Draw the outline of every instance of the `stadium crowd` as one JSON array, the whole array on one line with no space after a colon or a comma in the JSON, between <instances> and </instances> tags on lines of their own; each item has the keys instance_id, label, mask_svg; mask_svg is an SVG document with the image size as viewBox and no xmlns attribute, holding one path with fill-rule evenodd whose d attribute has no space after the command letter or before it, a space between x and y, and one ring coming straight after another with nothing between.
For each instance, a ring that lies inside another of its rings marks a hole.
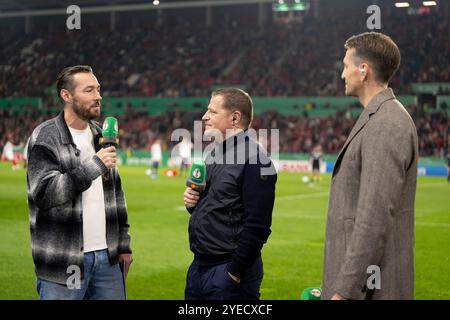
<instances>
[{"instance_id":1,"label":"stadium crowd","mask_svg":"<svg viewBox=\"0 0 450 320\"><path fill-rule=\"evenodd\" d=\"M367 17L364 12L345 11L341 14L325 13L319 17L307 15L295 23L285 24L267 23L260 27L253 16L215 22L208 26L200 19L182 17L157 23L141 17L130 22L118 23L115 30L111 31L107 22L83 21L83 32L55 28L41 19L29 35L11 25L0 37L0 97L40 97L44 106L60 108L54 83L58 71L69 65L91 64L102 86L102 95L110 97L138 96L149 97L171 97L208 96L213 88L228 85L241 86L254 96L340 96L344 94L343 82L340 78L342 70L343 43L348 36L364 30ZM450 82L450 43L448 39L449 16L437 10L428 15L407 15L396 12L384 13L382 31L390 35L398 44L402 52L402 65L391 83L397 95L412 93L411 84L417 82ZM253 123L255 129L276 128L280 130L280 152L299 153L310 152L313 144L320 143L325 153L338 153L356 120L346 112L337 112L336 116L323 117L287 116L272 110L256 116ZM153 117L127 106L126 114L119 117L122 148L149 150L152 141L160 136L168 148L174 146L169 137L175 128L185 128L192 130L193 121L201 118L202 111L188 111L174 110ZM443 156L448 144L446 140L449 122L447 112L429 113L419 116L412 107L410 111L416 123L420 141L421 156ZM24 144L33 128L54 114L38 112L29 106L23 106L19 116L14 110L0 110L0 149L9 141L16 145Z\"/></svg>"},{"instance_id":2,"label":"stadium crowd","mask_svg":"<svg viewBox=\"0 0 450 320\"><path fill-rule=\"evenodd\" d=\"M253 96L302 96L343 95L343 83L340 77L342 69L341 61L344 50L342 45L347 37L365 29L365 15L349 13L345 16L331 14L318 17L308 15L301 21L289 24L266 23L263 28L254 23L239 20L224 27L220 22L206 27L204 22L186 18L159 24L144 20L118 25L114 31L110 31L107 24L83 24L84 32L70 32L61 27L50 30L48 26L35 27L35 31L27 35L11 27L0 39L0 75L0 96L15 97L34 96L44 98L45 105L57 105L52 87L57 72L68 65L87 64L92 66L102 85L104 94L110 96L149 96L166 97L207 96L213 86L229 84L242 86ZM402 66L391 83L398 94L411 93L411 82L450 82L450 44L447 38L450 18L438 11L429 15L408 16L395 13L383 19L383 30L397 42L402 50Z\"/></svg>"},{"instance_id":3,"label":"stadium crowd","mask_svg":"<svg viewBox=\"0 0 450 320\"><path fill-rule=\"evenodd\" d=\"M337 154L345 142L357 118L344 111L338 111L335 116L319 117L309 117L306 113L300 116L284 115L276 111L267 111L255 116L252 126L255 130L264 129L279 129L279 153L309 153L314 144L321 144L325 153L330 154ZM185 111L177 109L151 116L128 107L128 109L124 115L117 116L120 130L120 147L124 149L141 149L150 150L151 145L156 138L161 138L166 149L170 150L179 141L171 141L171 133L178 128L184 128L190 131L193 135L194 121L200 119L204 111ZM421 156L430 156L441 157L445 156L447 148L447 135L449 134L450 120L446 112L437 112L429 113L419 116L414 111L414 106L408 106L417 127L419 138L419 150ZM9 141L15 145L24 145L32 131L36 126L54 115L43 115L29 106L25 106L19 115L12 110L5 109L0 111L0 150Z\"/></svg>"}]
</instances>

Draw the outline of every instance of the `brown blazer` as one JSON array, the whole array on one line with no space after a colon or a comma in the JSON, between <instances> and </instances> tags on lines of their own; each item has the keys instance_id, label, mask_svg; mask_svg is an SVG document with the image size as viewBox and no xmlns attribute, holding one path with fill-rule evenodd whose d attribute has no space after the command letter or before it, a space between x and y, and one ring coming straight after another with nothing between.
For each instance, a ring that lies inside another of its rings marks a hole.
<instances>
[{"instance_id":1,"label":"brown blazer","mask_svg":"<svg viewBox=\"0 0 450 320\"><path fill-rule=\"evenodd\" d=\"M327 218L322 293L322 299L330 299L336 292L349 299L414 299L414 207L416 187L418 152L418 141L416 128L411 117L389 88L375 96L359 117L337 159L333 172ZM366 282L371 275L366 268L374 264L380 268L380 289L367 290Z\"/></svg>"}]
</instances>

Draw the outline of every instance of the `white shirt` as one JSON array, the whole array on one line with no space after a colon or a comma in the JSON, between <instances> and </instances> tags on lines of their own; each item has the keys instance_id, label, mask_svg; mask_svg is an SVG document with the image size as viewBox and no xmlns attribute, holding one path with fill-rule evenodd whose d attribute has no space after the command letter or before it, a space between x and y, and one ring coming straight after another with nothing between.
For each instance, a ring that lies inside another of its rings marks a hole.
<instances>
[{"instance_id":1,"label":"white shirt","mask_svg":"<svg viewBox=\"0 0 450 320\"><path fill-rule=\"evenodd\" d=\"M162 159L162 153L161 144L157 143L153 143L151 147L151 153L152 161L155 162L160 162Z\"/></svg>"},{"instance_id":2,"label":"white shirt","mask_svg":"<svg viewBox=\"0 0 450 320\"><path fill-rule=\"evenodd\" d=\"M179 145L179 154L181 158L190 158L191 156L192 143L189 141L183 140Z\"/></svg>"},{"instance_id":3,"label":"white shirt","mask_svg":"<svg viewBox=\"0 0 450 320\"><path fill-rule=\"evenodd\" d=\"M12 161L14 158L14 149L13 151L14 146L9 140L5 145L3 151L2 159L8 160Z\"/></svg>"},{"instance_id":4,"label":"white shirt","mask_svg":"<svg viewBox=\"0 0 450 320\"><path fill-rule=\"evenodd\" d=\"M85 190L82 194L83 224L83 228L84 252L89 252L107 248L106 237L106 218L102 177L100 176L95 179L89 189ZM73 140L77 147L81 151L80 156L81 163L95 155L95 151L93 143L93 136L89 126L83 130L77 130L69 127Z\"/></svg>"}]
</instances>

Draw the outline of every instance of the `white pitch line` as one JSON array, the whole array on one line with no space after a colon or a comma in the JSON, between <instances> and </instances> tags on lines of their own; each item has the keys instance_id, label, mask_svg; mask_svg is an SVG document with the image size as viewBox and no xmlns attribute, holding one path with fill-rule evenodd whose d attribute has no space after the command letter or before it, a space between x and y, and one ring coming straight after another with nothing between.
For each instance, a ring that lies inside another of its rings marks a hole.
<instances>
[{"instance_id":1,"label":"white pitch line","mask_svg":"<svg viewBox=\"0 0 450 320\"><path fill-rule=\"evenodd\" d=\"M296 195L278 196L274 199L279 200L295 200L300 199L317 198L327 196L329 195L329 192L318 192L320 193L299 194ZM420 187L444 186L448 184L446 183L442 183L437 183L418 184L419 188ZM184 206L178 206L180 207L176 207L176 210L181 211L182 211L186 210Z\"/></svg>"},{"instance_id":2,"label":"white pitch line","mask_svg":"<svg viewBox=\"0 0 450 320\"><path fill-rule=\"evenodd\" d=\"M424 183L422 184L418 183L417 186L420 187L428 187L443 186L447 186L448 184L448 182L436 182L434 183Z\"/></svg>"},{"instance_id":3,"label":"white pitch line","mask_svg":"<svg viewBox=\"0 0 450 320\"><path fill-rule=\"evenodd\" d=\"M301 199L318 198L328 196L330 192L321 192L317 193L303 194L283 196L279 196L274 199L278 200L296 200ZM450 228L450 224L440 223L416 222L415 221L415 225L429 227L435 227ZM304 219L324 219L319 216L305 215L298 215L297 218ZM446 183L428 183L426 184L420 184L419 187L438 186L443 186L448 184ZM183 206L178 206L176 210L180 211L184 211L187 209Z\"/></svg>"},{"instance_id":4,"label":"white pitch line","mask_svg":"<svg viewBox=\"0 0 450 320\"><path fill-rule=\"evenodd\" d=\"M429 227L446 228L450 228L450 224L442 223L422 222L415 222L415 225L423 227ZM298 214L298 215L291 216L289 217L297 219L316 220L326 220L326 217L319 216L313 215L307 215ZM274 212L274 216L281 216L275 212Z\"/></svg>"},{"instance_id":5,"label":"white pitch line","mask_svg":"<svg viewBox=\"0 0 450 320\"><path fill-rule=\"evenodd\" d=\"M297 195L279 196L274 199L278 200L276 199L283 200L293 200L302 199L315 198L327 196L329 195L329 192L322 192L318 193L302 194Z\"/></svg>"},{"instance_id":6,"label":"white pitch line","mask_svg":"<svg viewBox=\"0 0 450 320\"><path fill-rule=\"evenodd\" d=\"M318 193L302 194L294 195L280 196L276 197L276 199L285 200L291 200L304 199L321 197L330 195L329 194L329 192L322 192ZM448 183L444 183L438 182L440 183L434 183L418 184L419 187L429 187L442 186L446 186L447 184Z\"/></svg>"},{"instance_id":7,"label":"white pitch line","mask_svg":"<svg viewBox=\"0 0 450 320\"><path fill-rule=\"evenodd\" d=\"M423 222L416 222L415 224L420 226L431 227L437 227L446 228L450 228L450 224L442 223Z\"/></svg>"},{"instance_id":8,"label":"white pitch line","mask_svg":"<svg viewBox=\"0 0 450 320\"><path fill-rule=\"evenodd\" d=\"M326 220L326 217L324 217L317 215L307 215L303 214L291 215L285 215L274 212L273 215L275 217L288 217L291 219L295 219L314 220Z\"/></svg>"}]
</instances>

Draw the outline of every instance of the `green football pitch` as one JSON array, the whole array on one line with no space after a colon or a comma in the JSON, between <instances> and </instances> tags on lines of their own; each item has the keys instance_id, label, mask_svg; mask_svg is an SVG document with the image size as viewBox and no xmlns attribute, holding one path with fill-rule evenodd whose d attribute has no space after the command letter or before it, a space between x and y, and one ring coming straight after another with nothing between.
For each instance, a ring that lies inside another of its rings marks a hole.
<instances>
[{"instance_id":1,"label":"green football pitch","mask_svg":"<svg viewBox=\"0 0 450 320\"><path fill-rule=\"evenodd\" d=\"M182 194L184 190L184 177L161 177L154 181L145 174L146 167L120 167L129 213L130 233L132 237L133 261L127 281L128 299L183 299L186 271L193 256L189 250L187 230L189 215L183 207ZM278 178L271 236L263 249L264 277L261 289L261 299L299 299L302 290L307 287L320 286L321 280L324 236L330 179L330 175L324 175L322 181L316 184L301 183L301 174L281 173ZM450 299L450 187L445 178L419 177L416 202L415 247L415 299ZM0 299L36 299L34 267L32 262L26 198L26 176L24 170L12 171L9 163L0 163Z\"/></svg>"}]
</instances>

